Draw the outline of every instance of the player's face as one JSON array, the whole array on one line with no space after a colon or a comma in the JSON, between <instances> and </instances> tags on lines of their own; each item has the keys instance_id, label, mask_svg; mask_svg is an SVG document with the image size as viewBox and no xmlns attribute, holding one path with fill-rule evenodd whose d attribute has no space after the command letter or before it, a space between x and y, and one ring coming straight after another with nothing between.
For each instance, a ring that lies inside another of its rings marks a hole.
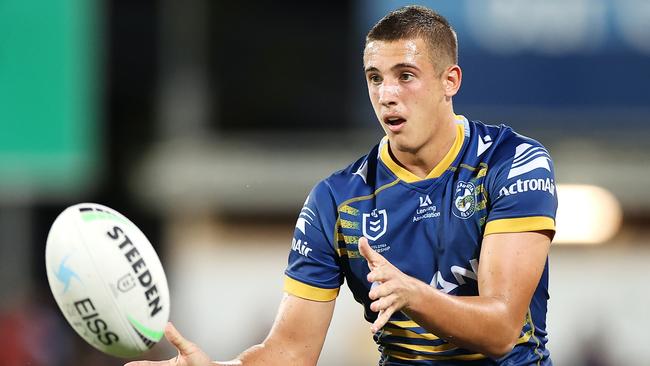
<instances>
[{"instance_id":1,"label":"player's face","mask_svg":"<svg viewBox=\"0 0 650 366\"><path fill-rule=\"evenodd\" d=\"M437 122L449 112L450 98L445 87L446 73L442 73L434 67L427 44L421 38L392 41L372 41L367 44L364 53L364 66L369 94L375 113L391 144L391 148L405 152L416 153L435 137Z\"/></svg>"}]
</instances>

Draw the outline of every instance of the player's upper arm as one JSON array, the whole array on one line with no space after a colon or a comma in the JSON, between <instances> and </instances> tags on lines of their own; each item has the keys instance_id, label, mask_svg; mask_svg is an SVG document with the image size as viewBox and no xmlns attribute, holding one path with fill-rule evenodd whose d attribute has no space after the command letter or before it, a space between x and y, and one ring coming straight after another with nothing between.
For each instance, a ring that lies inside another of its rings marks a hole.
<instances>
[{"instance_id":1,"label":"player's upper arm","mask_svg":"<svg viewBox=\"0 0 650 366\"><path fill-rule=\"evenodd\" d=\"M289 294L285 294L273 326L262 346L274 350L265 354L267 358L258 364L273 365L316 365L318 360L333 313L335 301L322 302L303 299Z\"/></svg>"},{"instance_id":2,"label":"player's upper arm","mask_svg":"<svg viewBox=\"0 0 650 366\"><path fill-rule=\"evenodd\" d=\"M286 270L284 290L288 293L304 299L319 301L330 301L336 298L343 280L343 273L340 267L339 258L335 248L334 237L335 222L337 218L337 210L328 185L324 182L320 182L312 190L299 214L294 232Z\"/></svg>"},{"instance_id":3,"label":"player's upper arm","mask_svg":"<svg viewBox=\"0 0 650 366\"><path fill-rule=\"evenodd\" d=\"M506 307L505 311L506 317L503 321L507 324L505 337L515 340L519 335L528 307L542 275L550 246L552 231L540 231L536 232L523 232L490 234L484 237L480 257L478 272L478 284L480 296L500 299Z\"/></svg>"},{"instance_id":4,"label":"player's upper arm","mask_svg":"<svg viewBox=\"0 0 650 366\"><path fill-rule=\"evenodd\" d=\"M557 201L553 162L547 150L540 144L534 140L521 138L513 138L512 142L505 143L499 152L502 157L488 173L486 180L489 200L489 207L485 235L496 233L537 231L546 230L555 231L555 216L557 208Z\"/></svg>"}]
</instances>

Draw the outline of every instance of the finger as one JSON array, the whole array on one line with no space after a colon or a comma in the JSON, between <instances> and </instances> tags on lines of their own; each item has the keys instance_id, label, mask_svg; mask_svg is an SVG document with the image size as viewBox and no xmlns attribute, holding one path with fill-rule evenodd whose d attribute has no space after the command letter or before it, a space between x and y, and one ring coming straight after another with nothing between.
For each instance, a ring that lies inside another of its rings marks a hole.
<instances>
[{"instance_id":1,"label":"finger","mask_svg":"<svg viewBox=\"0 0 650 366\"><path fill-rule=\"evenodd\" d=\"M380 312L377 318L373 324L371 326L371 331L373 334L380 330L388 321L396 309L392 306Z\"/></svg>"},{"instance_id":2,"label":"finger","mask_svg":"<svg viewBox=\"0 0 650 366\"><path fill-rule=\"evenodd\" d=\"M168 322L165 328L165 336L169 342L177 348L181 355L188 355L192 353L196 350L196 346L192 343L185 339L178 331L171 322Z\"/></svg>"},{"instance_id":3,"label":"finger","mask_svg":"<svg viewBox=\"0 0 650 366\"><path fill-rule=\"evenodd\" d=\"M371 300L375 300L390 295L393 291L392 287L391 282L382 283L376 282L374 282L368 295Z\"/></svg>"},{"instance_id":4,"label":"finger","mask_svg":"<svg viewBox=\"0 0 650 366\"><path fill-rule=\"evenodd\" d=\"M386 259L382 256L373 249L369 245L367 238L361 237L358 244L360 254L367 260L370 269L380 264Z\"/></svg>"},{"instance_id":5,"label":"finger","mask_svg":"<svg viewBox=\"0 0 650 366\"><path fill-rule=\"evenodd\" d=\"M376 312L380 312L389 308L390 307L395 307L396 301L397 303L398 298L396 294L392 294L388 296L380 298L380 299L371 303L370 308L372 311Z\"/></svg>"},{"instance_id":6,"label":"finger","mask_svg":"<svg viewBox=\"0 0 650 366\"><path fill-rule=\"evenodd\" d=\"M376 267L369 272L367 276L367 281L372 283L376 287L375 283L380 284L381 284L389 279L385 272L385 267Z\"/></svg>"}]
</instances>

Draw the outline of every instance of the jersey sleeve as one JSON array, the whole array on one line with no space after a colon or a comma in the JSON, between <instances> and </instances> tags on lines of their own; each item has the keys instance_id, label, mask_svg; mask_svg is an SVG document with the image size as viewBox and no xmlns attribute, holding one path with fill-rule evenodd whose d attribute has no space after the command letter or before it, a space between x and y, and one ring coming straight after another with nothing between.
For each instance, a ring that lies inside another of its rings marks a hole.
<instances>
[{"instance_id":1,"label":"jersey sleeve","mask_svg":"<svg viewBox=\"0 0 650 366\"><path fill-rule=\"evenodd\" d=\"M312 190L299 214L295 228L288 260L288 265L285 272L284 290L288 293L306 299L318 301L329 301L336 298L343 280L343 276L333 242L333 231L337 210L330 190L326 182L321 182Z\"/></svg>"},{"instance_id":2,"label":"jersey sleeve","mask_svg":"<svg viewBox=\"0 0 650 366\"><path fill-rule=\"evenodd\" d=\"M536 141L528 139L520 139L518 144L512 144L510 149L504 149L503 153L506 157L496 168L495 175L489 180L488 193L490 200L490 207L484 234L546 230L555 231L555 218L557 207L557 196L556 192L553 162L547 150Z\"/></svg>"}]
</instances>

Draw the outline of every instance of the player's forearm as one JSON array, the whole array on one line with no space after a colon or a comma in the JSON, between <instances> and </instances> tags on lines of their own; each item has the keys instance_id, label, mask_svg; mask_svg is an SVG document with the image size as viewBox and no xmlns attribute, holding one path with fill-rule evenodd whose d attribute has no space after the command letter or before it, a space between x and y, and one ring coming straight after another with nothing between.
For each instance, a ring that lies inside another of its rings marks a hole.
<instances>
[{"instance_id":1,"label":"player's forearm","mask_svg":"<svg viewBox=\"0 0 650 366\"><path fill-rule=\"evenodd\" d=\"M278 344L264 344L254 345L242 353L235 359L230 361L216 361L212 364L219 366L262 366L267 365L271 366L300 365L316 365L315 361L309 362L305 356L292 352L291 347L283 347Z\"/></svg>"},{"instance_id":2,"label":"player's forearm","mask_svg":"<svg viewBox=\"0 0 650 366\"><path fill-rule=\"evenodd\" d=\"M252 366L262 365L303 366L316 365L319 356L322 349L329 324L332 317L335 304L334 300L328 301L314 301L305 299L285 293L282 300L273 326L267 338L260 344L252 347L245 351L234 360L215 364L231 366L237 365Z\"/></svg>"},{"instance_id":3,"label":"player's forearm","mask_svg":"<svg viewBox=\"0 0 650 366\"><path fill-rule=\"evenodd\" d=\"M504 299L476 296L454 296L448 295L418 280L418 291L412 298L408 307L403 310L407 315L428 331L458 346L478 352L497 359L509 352L514 345L523 325L523 316L520 322L511 312Z\"/></svg>"},{"instance_id":4,"label":"player's forearm","mask_svg":"<svg viewBox=\"0 0 650 366\"><path fill-rule=\"evenodd\" d=\"M248 365L250 366L267 364L265 355L268 354L268 349L265 348L263 344L259 344L251 347L239 355L236 359L228 361L217 361L213 362L214 365L219 366L239 366Z\"/></svg>"}]
</instances>

